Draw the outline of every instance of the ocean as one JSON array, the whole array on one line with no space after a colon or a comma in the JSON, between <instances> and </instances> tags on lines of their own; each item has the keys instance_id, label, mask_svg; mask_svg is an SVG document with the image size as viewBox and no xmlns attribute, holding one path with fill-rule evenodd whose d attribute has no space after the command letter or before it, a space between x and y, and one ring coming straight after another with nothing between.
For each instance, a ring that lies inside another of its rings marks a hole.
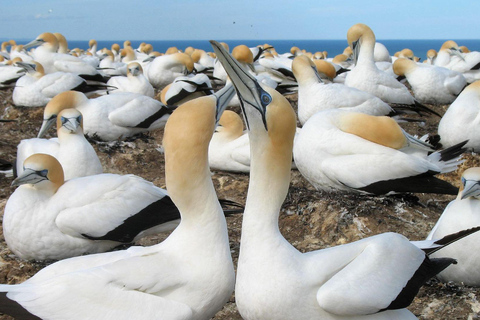
<instances>
[{"instance_id":1,"label":"ocean","mask_svg":"<svg viewBox=\"0 0 480 320\"><path fill-rule=\"evenodd\" d=\"M266 43L275 47L277 53L289 52L292 46L296 46L307 51L314 53L318 51L327 51L329 57L333 57L341 53L348 45L347 40L222 40L215 39L218 41L222 41L227 43L231 49L240 44L244 44L250 47ZM430 49L440 50L441 45L447 40L408 40L377 40L377 42L384 44L392 55L396 52L406 48L412 49L415 55L423 60L426 59L426 52ZM141 42L151 43L155 51L164 52L170 47L174 46L181 50L189 46L207 51L212 51L210 43L206 40L131 40L132 46L137 49ZM464 39L453 39L459 46L464 45L472 51L480 51L480 40ZM97 40L98 48L108 47L109 49L113 43L117 43L122 47L124 41L104 40ZM89 40L83 41L69 41L69 48L76 48L87 49Z\"/></svg>"}]
</instances>

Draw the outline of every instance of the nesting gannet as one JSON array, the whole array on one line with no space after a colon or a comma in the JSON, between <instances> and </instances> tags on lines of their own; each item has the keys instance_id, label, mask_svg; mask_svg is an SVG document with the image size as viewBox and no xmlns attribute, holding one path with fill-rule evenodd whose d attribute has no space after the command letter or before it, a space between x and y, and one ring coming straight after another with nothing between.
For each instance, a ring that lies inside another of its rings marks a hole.
<instances>
[{"instance_id":1,"label":"nesting gannet","mask_svg":"<svg viewBox=\"0 0 480 320\"><path fill-rule=\"evenodd\" d=\"M10 64L0 65L0 88L5 88L14 87L18 79L22 77L26 74L27 70L25 70L25 68L18 66L14 63ZM22 59L16 58L17 59L21 60Z\"/></svg>"},{"instance_id":2,"label":"nesting gannet","mask_svg":"<svg viewBox=\"0 0 480 320\"><path fill-rule=\"evenodd\" d=\"M172 54L157 57L145 67L145 75L154 88L161 89L172 82L173 82L176 77L189 74L193 71L194 63L192 59L189 55L180 52Z\"/></svg>"},{"instance_id":3,"label":"nesting gannet","mask_svg":"<svg viewBox=\"0 0 480 320\"><path fill-rule=\"evenodd\" d=\"M392 59L386 46L381 43L377 42L375 42L374 51L374 61L378 62L381 61L388 62L392 62Z\"/></svg>"},{"instance_id":4,"label":"nesting gannet","mask_svg":"<svg viewBox=\"0 0 480 320\"><path fill-rule=\"evenodd\" d=\"M393 63L393 71L400 76L405 76L412 89L415 99L422 103L440 105L451 104L467 84L465 77L460 73L449 69L432 65L420 64L408 59L400 58Z\"/></svg>"},{"instance_id":5,"label":"nesting gannet","mask_svg":"<svg viewBox=\"0 0 480 320\"><path fill-rule=\"evenodd\" d=\"M208 166L208 144L213 133L217 116L222 114L215 106L222 96L212 95L187 102L179 107L170 118L165 130L163 145L165 149L166 182L169 195L180 211L181 223L166 240L159 244L148 247L133 247L127 250L78 257L64 260L48 266L23 283L15 285L0 285L0 291L7 293L1 296L3 305L10 303L8 312L19 312L45 319L100 319L111 320L134 319L166 319L207 320L214 316L229 299L234 288L235 276L229 245L227 225L215 192ZM39 184L49 182L43 179Z\"/></svg>"},{"instance_id":6,"label":"nesting gannet","mask_svg":"<svg viewBox=\"0 0 480 320\"><path fill-rule=\"evenodd\" d=\"M439 123L438 132L441 138L441 142L443 146L448 147L465 140L469 140L465 147L472 148L476 151L480 151L480 137L479 133L480 121L480 81L479 79L466 87L449 107Z\"/></svg>"},{"instance_id":7,"label":"nesting gannet","mask_svg":"<svg viewBox=\"0 0 480 320\"><path fill-rule=\"evenodd\" d=\"M461 187L459 192L457 198L448 204L435 226L427 238L427 240L436 239L455 232L480 225L480 167L474 167L464 171L461 178ZM458 265L450 267L438 275L441 280L447 282L452 281L458 284L463 284L471 286L480 286L480 271L479 267L480 263L479 248L480 240L479 235L473 234L445 248L434 254L434 256L446 255L455 259L458 261Z\"/></svg>"},{"instance_id":8,"label":"nesting gannet","mask_svg":"<svg viewBox=\"0 0 480 320\"><path fill-rule=\"evenodd\" d=\"M373 58L375 42L375 36L373 32L367 25L361 24L356 24L349 29L347 35L348 44L352 47L354 54L354 59L356 63L355 67L347 74L345 81L345 85L362 90L374 95L388 103L403 105L426 112L432 112L418 103L409 92L407 88L392 76L378 69Z\"/></svg>"},{"instance_id":9,"label":"nesting gannet","mask_svg":"<svg viewBox=\"0 0 480 320\"><path fill-rule=\"evenodd\" d=\"M102 53L102 59L99 64L99 69L100 73L108 77L111 76L126 76L127 72L127 63L121 62L122 61L117 61L116 57L112 51L107 49Z\"/></svg>"},{"instance_id":10,"label":"nesting gannet","mask_svg":"<svg viewBox=\"0 0 480 320\"><path fill-rule=\"evenodd\" d=\"M435 63L435 62L437 55L438 54L436 50L432 49L429 49L426 54L427 58L428 59L424 60L424 63L432 65L436 64Z\"/></svg>"},{"instance_id":11,"label":"nesting gannet","mask_svg":"<svg viewBox=\"0 0 480 320\"><path fill-rule=\"evenodd\" d=\"M45 70L45 73L52 73L58 71L69 72L81 75L85 77L91 76L88 78L92 80L94 79L101 80L101 78L96 69L96 68L85 62L81 59L65 53L58 53L59 44L57 38L51 33L46 32L41 34L35 39L24 46L25 49L36 47L33 56L36 61L42 64Z\"/></svg>"},{"instance_id":12,"label":"nesting gannet","mask_svg":"<svg viewBox=\"0 0 480 320\"><path fill-rule=\"evenodd\" d=\"M105 83L91 80L86 80L79 76L73 73L57 71L46 75L43 66L38 62L34 61L31 63L16 62L16 64L24 68L28 72L24 76L17 80L12 96L13 102L16 106L31 107L43 107L54 97L60 93L71 90L79 91L85 93L105 91L108 87Z\"/></svg>"},{"instance_id":13,"label":"nesting gannet","mask_svg":"<svg viewBox=\"0 0 480 320\"><path fill-rule=\"evenodd\" d=\"M242 228L241 243L235 291L236 303L242 318L247 320L258 319L367 319L371 320L416 319L406 308L411 302L422 284L452 263L453 259L429 259L425 253L403 236L393 233L386 233L341 246L307 253L300 253L280 234L278 222L279 212L287 194L290 180L290 166L296 123L295 115L287 100L273 89L262 87L217 43L212 41L212 45L235 86L241 99L251 141L251 166L250 181Z\"/></svg>"},{"instance_id":14,"label":"nesting gannet","mask_svg":"<svg viewBox=\"0 0 480 320\"><path fill-rule=\"evenodd\" d=\"M144 75L142 66L136 62L132 62L127 65L127 77L119 76L110 78L107 84L111 86L117 88L109 91L114 92L131 92L138 93L154 98L154 91L153 87Z\"/></svg>"},{"instance_id":15,"label":"nesting gannet","mask_svg":"<svg viewBox=\"0 0 480 320\"><path fill-rule=\"evenodd\" d=\"M173 105L180 105L185 102L193 99L198 97L208 95L213 93L212 86L209 77L204 74L200 73L195 75L181 76L177 77L173 82L165 87L161 92L160 96L160 100L166 105L172 106Z\"/></svg>"},{"instance_id":16,"label":"nesting gannet","mask_svg":"<svg viewBox=\"0 0 480 320\"><path fill-rule=\"evenodd\" d=\"M461 163L457 161L463 151L462 145L453 146L453 150L448 149L428 155L431 150L425 143L405 133L395 121L387 116L379 117L336 109L331 109L316 113L304 125L295 140L294 149L294 158L298 169L306 179L318 189L327 191L340 190L362 192L377 194L386 194L390 192L412 192L456 194L458 189L447 182L434 177L435 174L453 171Z\"/></svg>"},{"instance_id":17,"label":"nesting gannet","mask_svg":"<svg viewBox=\"0 0 480 320\"><path fill-rule=\"evenodd\" d=\"M450 40L443 43L438 53L435 61L435 65L440 66L462 73L465 77L469 83L473 82L480 79L480 52L476 51L471 52L467 53L463 53L456 42Z\"/></svg>"},{"instance_id":18,"label":"nesting gannet","mask_svg":"<svg viewBox=\"0 0 480 320\"><path fill-rule=\"evenodd\" d=\"M86 139L83 132L83 118L81 113L76 109L65 109L60 111L57 117L57 134L58 138L47 139L35 138L22 140L17 147L17 174L19 175L24 171L23 166L24 160L36 153L42 153L54 156L61 164L64 174L65 180L85 176L99 174L103 172L102 166L98 157L94 149Z\"/></svg>"},{"instance_id":19,"label":"nesting gannet","mask_svg":"<svg viewBox=\"0 0 480 320\"><path fill-rule=\"evenodd\" d=\"M123 92L118 92L92 99L88 99L83 93L75 91L68 91L55 96L45 108L42 126L37 137L42 137L49 128L55 121L59 111L66 108L76 108L82 113L84 120L84 133L89 136L97 140L108 141L121 140L139 133L153 130L163 128L172 110L160 102L152 98L137 93Z\"/></svg>"},{"instance_id":20,"label":"nesting gannet","mask_svg":"<svg viewBox=\"0 0 480 320\"><path fill-rule=\"evenodd\" d=\"M332 109L336 108L360 112L375 115L386 115L393 112L389 105L375 96L363 91L337 83L323 83L319 76L314 63L309 58L304 55L299 55L293 60L292 69L298 84L298 116L302 126L312 115L321 110Z\"/></svg>"}]
</instances>

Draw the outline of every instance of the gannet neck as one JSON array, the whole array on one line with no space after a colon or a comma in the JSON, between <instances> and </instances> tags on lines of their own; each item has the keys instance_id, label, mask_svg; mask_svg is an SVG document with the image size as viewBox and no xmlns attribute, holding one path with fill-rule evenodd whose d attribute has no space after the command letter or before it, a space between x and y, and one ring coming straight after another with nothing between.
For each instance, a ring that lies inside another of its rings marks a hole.
<instances>
[{"instance_id":1,"label":"gannet neck","mask_svg":"<svg viewBox=\"0 0 480 320\"><path fill-rule=\"evenodd\" d=\"M407 75L417 68L417 64L412 60L405 58L399 58L393 63L392 67L395 74L399 76L403 76L407 74Z\"/></svg>"},{"instance_id":2,"label":"gannet neck","mask_svg":"<svg viewBox=\"0 0 480 320\"><path fill-rule=\"evenodd\" d=\"M182 224L196 220L195 216L209 213L213 210L221 211L212 182L208 164L208 145L214 132L216 111L215 96L206 96L184 103L173 112L166 125L163 143L165 151L165 172L167 189L171 198L178 208L182 216Z\"/></svg>"},{"instance_id":3,"label":"gannet neck","mask_svg":"<svg viewBox=\"0 0 480 320\"><path fill-rule=\"evenodd\" d=\"M316 67L311 59L304 55L299 55L293 60L292 65L292 71L300 87L311 85L317 83L322 82L318 75L316 71Z\"/></svg>"},{"instance_id":4,"label":"gannet neck","mask_svg":"<svg viewBox=\"0 0 480 320\"><path fill-rule=\"evenodd\" d=\"M218 132L228 140L232 140L237 138L243 135L243 122L241 118L238 114L233 111L229 110L225 110L223 114L220 119L219 124L221 127L216 128Z\"/></svg>"},{"instance_id":5,"label":"gannet neck","mask_svg":"<svg viewBox=\"0 0 480 320\"><path fill-rule=\"evenodd\" d=\"M353 26L348 30L347 37L348 42L351 47L354 42L358 41L358 45L360 46L360 50L358 53L357 64L362 65L374 64L374 49L376 40L373 32L367 25L359 23Z\"/></svg>"},{"instance_id":6,"label":"gannet neck","mask_svg":"<svg viewBox=\"0 0 480 320\"><path fill-rule=\"evenodd\" d=\"M273 101L267 108L266 116L268 131L266 131L260 115L256 109L246 108L247 117L250 124L249 139L250 137L251 158L250 179L242 229L242 244L250 238L262 237L266 234L279 233L278 220L281 207L289 189L294 134L296 129L296 117L288 101L280 94L274 90L267 87L262 87L272 96Z\"/></svg>"}]
</instances>

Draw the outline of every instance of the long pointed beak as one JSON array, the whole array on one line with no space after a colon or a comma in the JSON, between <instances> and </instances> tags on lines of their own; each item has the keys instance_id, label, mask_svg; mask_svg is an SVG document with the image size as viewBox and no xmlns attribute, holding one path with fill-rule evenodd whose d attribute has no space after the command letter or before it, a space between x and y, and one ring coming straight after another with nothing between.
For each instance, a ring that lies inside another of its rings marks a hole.
<instances>
[{"instance_id":1,"label":"long pointed beak","mask_svg":"<svg viewBox=\"0 0 480 320\"><path fill-rule=\"evenodd\" d=\"M80 124L77 118L68 118L66 122L62 124L63 127L70 131L70 133L74 133L77 132L77 131L80 126Z\"/></svg>"},{"instance_id":2,"label":"long pointed beak","mask_svg":"<svg viewBox=\"0 0 480 320\"><path fill-rule=\"evenodd\" d=\"M480 185L478 181L472 180L468 180L465 182L465 186L461 193L461 198L462 200L473 196L479 196L480 194Z\"/></svg>"},{"instance_id":3,"label":"long pointed beak","mask_svg":"<svg viewBox=\"0 0 480 320\"><path fill-rule=\"evenodd\" d=\"M34 64L24 62L18 61L20 62L16 62L15 65L24 69L27 71L36 71L36 65Z\"/></svg>"},{"instance_id":4,"label":"long pointed beak","mask_svg":"<svg viewBox=\"0 0 480 320\"><path fill-rule=\"evenodd\" d=\"M359 40L353 42L351 48L352 46L353 57L353 61L355 66L357 64L360 48L360 44Z\"/></svg>"},{"instance_id":5,"label":"long pointed beak","mask_svg":"<svg viewBox=\"0 0 480 320\"><path fill-rule=\"evenodd\" d=\"M464 61L465 61L465 60L460 50L459 50L455 48L451 48L450 50L452 54L457 56Z\"/></svg>"},{"instance_id":6,"label":"long pointed beak","mask_svg":"<svg viewBox=\"0 0 480 320\"><path fill-rule=\"evenodd\" d=\"M228 105L228 104L235 94L235 89L233 85L230 81L227 81L227 84L222 89L218 91L213 94L216 98L217 99L216 106L216 125L218 125L218 123L224 111Z\"/></svg>"},{"instance_id":7,"label":"long pointed beak","mask_svg":"<svg viewBox=\"0 0 480 320\"><path fill-rule=\"evenodd\" d=\"M42 138L46 133L50 127L54 124L56 120L56 116L48 119L44 119L41 127L37 137L40 138Z\"/></svg>"},{"instance_id":8,"label":"long pointed beak","mask_svg":"<svg viewBox=\"0 0 480 320\"><path fill-rule=\"evenodd\" d=\"M266 115L266 107L272 100L271 96L264 90L260 86L255 78L235 59L217 42L212 40L210 42L215 52L217 57L222 64L224 68L231 80L236 90L241 103L242 110L245 115L245 103L250 105L261 113L263 123L267 130ZM248 120L245 116L247 127L249 128Z\"/></svg>"},{"instance_id":9,"label":"long pointed beak","mask_svg":"<svg viewBox=\"0 0 480 320\"><path fill-rule=\"evenodd\" d=\"M27 168L12 182L11 186L19 186L25 184L35 184L44 180L48 180L45 173L40 172Z\"/></svg>"},{"instance_id":10,"label":"long pointed beak","mask_svg":"<svg viewBox=\"0 0 480 320\"><path fill-rule=\"evenodd\" d=\"M39 46L43 44L45 42L41 39L34 39L23 47L25 50L30 48Z\"/></svg>"}]
</instances>

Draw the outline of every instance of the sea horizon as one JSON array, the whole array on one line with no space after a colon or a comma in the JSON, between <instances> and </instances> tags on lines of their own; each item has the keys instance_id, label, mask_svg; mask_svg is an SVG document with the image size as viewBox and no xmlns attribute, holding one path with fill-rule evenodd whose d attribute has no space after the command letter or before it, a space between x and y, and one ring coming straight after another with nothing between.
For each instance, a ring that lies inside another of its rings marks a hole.
<instances>
[{"instance_id":1,"label":"sea horizon","mask_svg":"<svg viewBox=\"0 0 480 320\"><path fill-rule=\"evenodd\" d=\"M218 41L227 43L232 50L236 45L244 44L250 47L259 45L268 44L274 47L278 53L289 52L291 47L296 46L307 51L314 53L318 51L327 51L330 58L342 53L348 45L347 41L343 39L321 40L323 39L295 39L277 40L273 39L257 40L251 40L247 39L239 40L233 40L215 39ZM454 40L459 46L464 45L471 51L480 51L480 39L377 39L377 41L385 45L391 55L405 48L411 49L415 55L423 60L426 59L427 50L434 49L438 51L443 43L447 40ZM176 47L181 51L190 46L207 51L213 51L211 46L208 40L130 40L133 48L137 48L143 42L152 44L155 51L164 52L171 47ZM68 43L70 49L77 48L84 49L88 49L89 40L70 40ZM111 48L112 44L117 43L122 47L124 40L97 40L97 48ZM16 43L25 44L31 40L18 39ZM8 40L0 38L0 42Z\"/></svg>"}]
</instances>

